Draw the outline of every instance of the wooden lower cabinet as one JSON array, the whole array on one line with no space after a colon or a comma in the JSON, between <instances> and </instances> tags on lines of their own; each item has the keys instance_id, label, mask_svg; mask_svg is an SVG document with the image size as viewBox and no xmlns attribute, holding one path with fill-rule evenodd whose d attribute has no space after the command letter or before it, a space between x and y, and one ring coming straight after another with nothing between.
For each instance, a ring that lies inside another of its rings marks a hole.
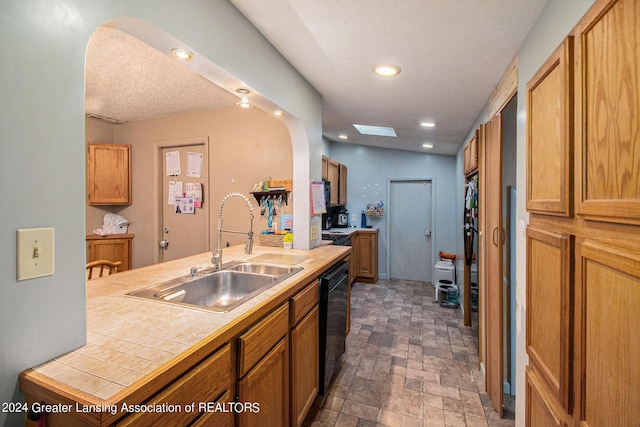
<instances>
[{"instance_id":1,"label":"wooden lower cabinet","mask_svg":"<svg viewBox=\"0 0 640 427\"><path fill-rule=\"evenodd\" d=\"M526 401L526 425L538 427L567 427L571 424L568 416L560 406L556 402L554 396L551 396L548 390L534 370L528 367L526 371L526 393L525 397Z\"/></svg>"},{"instance_id":2,"label":"wooden lower cabinet","mask_svg":"<svg viewBox=\"0 0 640 427\"><path fill-rule=\"evenodd\" d=\"M191 427L233 427L235 424L234 420L235 418L234 412L227 410L219 411L213 410L205 413L192 424ZM214 402L213 403L227 404L233 401L232 393L228 391L221 397Z\"/></svg>"},{"instance_id":3,"label":"wooden lower cabinet","mask_svg":"<svg viewBox=\"0 0 640 427\"><path fill-rule=\"evenodd\" d=\"M160 405L164 404L173 405L179 408L185 408L188 404L213 401L222 393L230 389L233 368L230 345L227 345L201 363L146 403L146 405ZM181 410L176 411L156 412L140 412L126 417L115 425L119 427L159 425L161 423L167 425L185 425L191 422L199 415L199 411L192 412Z\"/></svg>"},{"instance_id":4,"label":"wooden lower cabinet","mask_svg":"<svg viewBox=\"0 0 640 427\"><path fill-rule=\"evenodd\" d=\"M640 245L627 249L607 242L584 237L576 240L576 318L577 322L575 352L582 357L576 358L576 387L579 391L576 401L576 418L583 427L640 425L640 319Z\"/></svg>"},{"instance_id":5,"label":"wooden lower cabinet","mask_svg":"<svg viewBox=\"0 0 640 427\"><path fill-rule=\"evenodd\" d=\"M114 262L119 261L122 263L118 271L124 271L132 269L132 239L136 236L133 234L119 234L107 236L86 235L87 247L87 262L98 260L106 260Z\"/></svg>"},{"instance_id":6,"label":"wooden lower cabinet","mask_svg":"<svg viewBox=\"0 0 640 427\"><path fill-rule=\"evenodd\" d=\"M353 278L355 280L370 283L375 283L378 279L378 229L373 230L359 230L354 233L351 238L352 252L351 263L350 268L354 269Z\"/></svg>"},{"instance_id":7,"label":"wooden lower cabinet","mask_svg":"<svg viewBox=\"0 0 640 427\"><path fill-rule=\"evenodd\" d=\"M277 426L288 427L289 423L289 339L286 335L279 343L261 359L238 383L238 402L250 407L255 404L259 405L259 411L243 411L238 414L238 427L263 426Z\"/></svg>"},{"instance_id":8,"label":"wooden lower cabinet","mask_svg":"<svg viewBox=\"0 0 640 427\"><path fill-rule=\"evenodd\" d=\"M318 393L319 385L319 313L317 304L291 331L291 425L297 427L301 426Z\"/></svg>"},{"instance_id":9,"label":"wooden lower cabinet","mask_svg":"<svg viewBox=\"0 0 640 427\"><path fill-rule=\"evenodd\" d=\"M238 338L238 402L249 407L259 406L258 410L241 411L237 416L238 425L243 427L267 425L289 427L289 303L285 303Z\"/></svg>"}]
</instances>

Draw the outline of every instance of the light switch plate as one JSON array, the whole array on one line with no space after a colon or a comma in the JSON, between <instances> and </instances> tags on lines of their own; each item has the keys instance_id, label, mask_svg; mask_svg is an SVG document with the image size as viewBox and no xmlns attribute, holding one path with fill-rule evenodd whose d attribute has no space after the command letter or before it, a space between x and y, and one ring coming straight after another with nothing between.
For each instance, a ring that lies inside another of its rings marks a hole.
<instances>
[{"instance_id":1,"label":"light switch plate","mask_svg":"<svg viewBox=\"0 0 640 427\"><path fill-rule=\"evenodd\" d=\"M18 229L16 236L17 248L16 252L17 256L17 260L16 273L18 281L45 276L52 275L54 271L54 228L34 228L32 229Z\"/></svg>"}]
</instances>

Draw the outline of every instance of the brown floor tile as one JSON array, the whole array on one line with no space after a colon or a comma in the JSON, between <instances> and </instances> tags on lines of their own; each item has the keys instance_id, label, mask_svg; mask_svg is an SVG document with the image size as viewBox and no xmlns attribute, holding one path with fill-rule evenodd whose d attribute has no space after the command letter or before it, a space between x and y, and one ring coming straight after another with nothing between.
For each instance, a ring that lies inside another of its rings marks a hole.
<instances>
[{"instance_id":1,"label":"brown floor tile","mask_svg":"<svg viewBox=\"0 0 640 427\"><path fill-rule=\"evenodd\" d=\"M349 427L428 427L465 426L469 427L514 426L512 411L505 410L506 418L500 418L491 407L491 401L484 391L483 377L478 368L477 329L464 327L460 310L442 308L434 302L433 285L418 282L399 280L381 280L375 284L355 283L352 289L351 308L351 332L347 340L347 349L324 401L319 397L304 422L304 427L344 426Z\"/></svg>"}]
</instances>

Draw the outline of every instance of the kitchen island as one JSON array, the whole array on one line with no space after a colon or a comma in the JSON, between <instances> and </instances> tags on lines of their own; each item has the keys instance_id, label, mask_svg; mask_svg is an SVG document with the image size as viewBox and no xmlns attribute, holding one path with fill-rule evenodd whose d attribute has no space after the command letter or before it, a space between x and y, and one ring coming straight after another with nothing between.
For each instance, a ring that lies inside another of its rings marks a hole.
<instances>
[{"instance_id":1,"label":"kitchen island","mask_svg":"<svg viewBox=\"0 0 640 427\"><path fill-rule=\"evenodd\" d=\"M162 416L163 423L182 426L197 421L209 426L214 418L224 425L234 425L233 411L223 411L230 402L248 406L239 416L248 424L289 425L289 419L298 426L315 396L313 390L301 407L288 399L300 394L289 391L298 378L289 378L289 368L300 362L308 363L312 369L317 353L307 360L289 360L289 344L293 355L306 353L294 352L297 336L306 337L306 343L314 343L313 315L317 316L317 277L337 262L350 257L351 247L324 245L312 250L289 250L255 245L253 254L245 254L242 245L224 249L224 262L272 259L284 265L304 268L299 272L228 312L218 313L126 296L127 293L189 274L191 267L210 268L211 253L206 253L124 272L87 282L87 342L85 346L20 374L20 388L25 393L28 409L48 409L47 426L64 425L146 425L155 415ZM254 394L263 387L252 373L277 372L282 373L266 386L267 394ZM267 405L279 389L283 394L276 398L280 411L263 408L262 419L259 410L260 404ZM297 330L308 322L311 335ZM313 385L312 378L307 381L307 386ZM264 401L253 401L249 395ZM265 421L264 416L276 417Z\"/></svg>"}]
</instances>

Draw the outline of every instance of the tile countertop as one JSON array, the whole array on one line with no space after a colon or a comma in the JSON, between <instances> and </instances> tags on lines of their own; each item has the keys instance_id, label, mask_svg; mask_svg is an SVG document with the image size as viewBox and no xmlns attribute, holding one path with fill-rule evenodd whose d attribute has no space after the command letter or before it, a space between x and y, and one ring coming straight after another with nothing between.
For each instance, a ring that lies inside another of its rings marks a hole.
<instances>
[{"instance_id":1,"label":"tile countertop","mask_svg":"<svg viewBox=\"0 0 640 427\"><path fill-rule=\"evenodd\" d=\"M244 254L244 244L224 249L224 262L249 260L262 254L296 255L307 258L295 265L304 269L227 313L210 312L126 296L129 292L147 287L188 274L191 267L211 267L210 252L123 272L87 282L87 345L21 373L21 387L27 383L32 387L39 384L53 386L90 402L101 403L123 399L145 383L146 379L156 377L192 352L201 351L205 347L218 345L221 340L228 339L234 330L247 327L267 311L279 305L333 264L351 252L349 247L324 245L312 250L293 250L255 245L253 254Z\"/></svg>"}]
</instances>

